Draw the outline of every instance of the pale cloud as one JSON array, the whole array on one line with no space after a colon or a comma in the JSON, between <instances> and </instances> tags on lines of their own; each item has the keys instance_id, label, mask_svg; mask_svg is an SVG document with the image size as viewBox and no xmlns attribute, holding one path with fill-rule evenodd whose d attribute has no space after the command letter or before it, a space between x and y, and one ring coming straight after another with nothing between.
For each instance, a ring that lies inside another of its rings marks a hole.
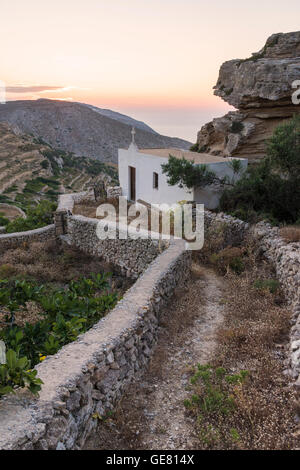
<instances>
[{"instance_id":1,"label":"pale cloud","mask_svg":"<svg viewBox=\"0 0 300 470\"><path fill-rule=\"evenodd\" d=\"M60 86L53 86L33 85L13 85L11 86L6 86L6 92L9 93L34 93L55 92L59 92L64 90L69 88L67 88Z\"/></svg>"}]
</instances>

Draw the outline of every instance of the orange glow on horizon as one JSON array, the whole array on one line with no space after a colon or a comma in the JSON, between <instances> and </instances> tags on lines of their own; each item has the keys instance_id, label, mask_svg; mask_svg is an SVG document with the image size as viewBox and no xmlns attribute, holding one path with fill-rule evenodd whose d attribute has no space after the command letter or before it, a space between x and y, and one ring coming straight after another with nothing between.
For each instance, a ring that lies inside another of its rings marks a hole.
<instances>
[{"instance_id":1,"label":"orange glow on horizon","mask_svg":"<svg viewBox=\"0 0 300 470\"><path fill-rule=\"evenodd\" d=\"M79 0L11 0L1 5L1 21L0 40L2 45L0 80L12 87L17 83L27 84L27 89L7 93L8 100L45 98L85 102L96 106L119 110L130 108L140 110L147 122L146 110L163 110L178 114L179 121L182 109L190 109L192 113L203 109L201 120L211 119L213 112L226 112L231 108L219 98L213 95L213 87L217 81L219 68L224 61L236 58L246 58L263 47L268 36L276 32L295 31L299 29L298 21L300 10L299 0L289 0L289 8L279 0L253 0L249 3L232 0L152 0L87 0L83 3ZM43 91L33 91L35 83L46 85ZM194 134L199 128L199 119L194 124ZM182 132L185 132L185 122L181 121ZM170 135L178 130L170 126Z\"/></svg>"}]
</instances>

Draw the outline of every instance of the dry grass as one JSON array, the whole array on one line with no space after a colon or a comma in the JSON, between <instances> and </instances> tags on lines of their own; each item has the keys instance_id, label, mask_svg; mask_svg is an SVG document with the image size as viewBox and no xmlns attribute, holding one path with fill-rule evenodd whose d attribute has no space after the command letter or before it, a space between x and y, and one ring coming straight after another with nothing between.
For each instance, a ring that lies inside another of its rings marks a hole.
<instances>
[{"instance_id":1,"label":"dry grass","mask_svg":"<svg viewBox=\"0 0 300 470\"><path fill-rule=\"evenodd\" d=\"M108 272L112 273L111 288L121 297L132 284L132 280L124 277L117 272L114 267L98 258L89 256L77 250L65 247L53 240L44 243L38 242L30 244L24 244L18 248L8 250L0 254L0 279L25 279L37 282L46 286L49 291L53 289L64 287L72 280L82 277L88 277L93 273L103 273ZM15 321L18 326L22 327L27 323L33 324L44 318L41 308L34 302L27 302L26 306L18 309L15 313ZM3 307L0 310L0 327L6 324L9 311Z\"/></svg>"},{"instance_id":2,"label":"dry grass","mask_svg":"<svg viewBox=\"0 0 300 470\"><path fill-rule=\"evenodd\" d=\"M300 242L300 226L287 226L280 229L280 236L288 243L296 242Z\"/></svg>"},{"instance_id":3,"label":"dry grass","mask_svg":"<svg viewBox=\"0 0 300 470\"><path fill-rule=\"evenodd\" d=\"M27 324L25 323L34 324L39 321L44 319L43 312L41 308L36 302L31 301L26 303L25 307L20 307L15 313L15 324L20 327L23 327ZM1 308L0 315L0 327L7 324L7 316L10 317L10 313L8 309L4 308Z\"/></svg>"},{"instance_id":4,"label":"dry grass","mask_svg":"<svg viewBox=\"0 0 300 470\"><path fill-rule=\"evenodd\" d=\"M75 249L64 247L54 240L42 243L37 242L30 244L24 244L18 248L8 250L0 254L0 278L22 278L34 279L42 283L53 283L57 285L64 285L73 279L76 279L82 276L86 277L92 273L109 272L113 272L113 282L126 284L126 289L132 284L132 280L126 280L116 272L114 266L99 259L88 255Z\"/></svg>"},{"instance_id":5,"label":"dry grass","mask_svg":"<svg viewBox=\"0 0 300 470\"><path fill-rule=\"evenodd\" d=\"M274 274L270 266L257 258L253 247L249 246L244 251L247 255L244 259L246 270L240 275L234 274L231 270L227 270L226 279L228 287L227 294L222 301L225 306L225 320L218 332L218 346L213 364L214 367L223 367L228 373L237 373L241 370L249 370L249 377L243 385L235 386L232 392L235 403L235 410L226 416L216 413L213 417L202 414L201 423L196 422L197 414L195 410L186 412L195 416L195 423L200 435L199 448L216 449L293 449L299 447L299 431L295 422L295 416L298 406L295 392L291 388L287 376L283 374L285 354L287 348L290 325L290 314L285 305L285 300L280 289L272 294L268 290L255 287L255 280L260 279L271 279ZM233 428L239 437L234 440L231 433Z\"/></svg>"}]
</instances>

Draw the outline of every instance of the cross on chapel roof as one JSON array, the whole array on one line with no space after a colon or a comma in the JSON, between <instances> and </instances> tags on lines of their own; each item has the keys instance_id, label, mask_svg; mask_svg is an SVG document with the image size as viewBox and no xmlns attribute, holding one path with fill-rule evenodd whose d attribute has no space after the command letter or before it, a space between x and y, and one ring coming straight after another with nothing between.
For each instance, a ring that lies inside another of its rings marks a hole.
<instances>
[{"instance_id":1,"label":"cross on chapel roof","mask_svg":"<svg viewBox=\"0 0 300 470\"><path fill-rule=\"evenodd\" d=\"M134 127L133 126L131 132L132 138L129 148L130 149L135 149L135 150L139 148L137 146L135 140L136 131Z\"/></svg>"},{"instance_id":2,"label":"cross on chapel roof","mask_svg":"<svg viewBox=\"0 0 300 470\"><path fill-rule=\"evenodd\" d=\"M134 127L133 126L131 131L132 139L132 143L135 144L135 136L136 132Z\"/></svg>"}]
</instances>

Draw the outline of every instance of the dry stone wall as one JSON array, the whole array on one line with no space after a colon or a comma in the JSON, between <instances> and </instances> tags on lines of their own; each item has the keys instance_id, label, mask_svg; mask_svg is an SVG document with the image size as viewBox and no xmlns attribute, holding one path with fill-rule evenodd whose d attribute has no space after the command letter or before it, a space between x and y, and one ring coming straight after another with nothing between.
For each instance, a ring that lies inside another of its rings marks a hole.
<instances>
[{"instance_id":1,"label":"dry stone wall","mask_svg":"<svg viewBox=\"0 0 300 470\"><path fill-rule=\"evenodd\" d=\"M251 231L252 237L256 241L260 251L275 267L278 280L280 281L293 313L290 340L290 349L287 361L288 371L296 381L296 383L300 388L300 243L286 243L280 236L279 229L263 222L253 227Z\"/></svg>"},{"instance_id":2,"label":"dry stone wall","mask_svg":"<svg viewBox=\"0 0 300 470\"><path fill-rule=\"evenodd\" d=\"M116 198L122 196L122 188L119 186L109 186L107 189L107 198Z\"/></svg>"},{"instance_id":3,"label":"dry stone wall","mask_svg":"<svg viewBox=\"0 0 300 470\"><path fill-rule=\"evenodd\" d=\"M121 273L129 277L136 279L156 257L167 246L167 242L161 242L157 240L145 239L118 239L120 232L127 233L127 227L120 226L116 231L117 235L117 239L99 239L97 235L97 226L105 223L98 220L76 215L67 217L67 237L64 239L71 245L86 253L101 257L106 261L112 263L120 269Z\"/></svg>"},{"instance_id":4,"label":"dry stone wall","mask_svg":"<svg viewBox=\"0 0 300 470\"><path fill-rule=\"evenodd\" d=\"M0 250L7 249L15 248L21 246L23 243L42 242L55 238L55 226L56 225L53 224L37 229L24 232L19 232L8 234L0 234Z\"/></svg>"},{"instance_id":5,"label":"dry stone wall","mask_svg":"<svg viewBox=\"0 0 300 470\"><path fill-rule=\"evenodd\" d=\"M112 311L86 333L37 366L38 373L44 383L39 398L33 398L28 392L21 390L14 396L8 396L0 401L0 449L81 449L88 435L97 428L97 417L103 416L114 407L130 382L146 367L156 342L161 312L180 284L188 279L191 265L191 253L185 250L185 244L181 239L162 246L156 241L139 239L115 240L99 240L95 231L100 220L72 215L74 201L83 201L87 193L77 195L66 195L61 198L56 219L56 235L63 229L61 239L87 253L102 257L116 265L127 275L138 279ZM281 282L294 313L288 365L293 376L299 383L300 363L300 319L299 288L300 244L286 244L279 236L279 231L264 223L251 227L246 223L224 214L216 214L206 211L205 216L205 226L208 232L221 230L224 236L224 246L240 244L249 235L255 240L258 248L275 266L278 278ZM7 236L14 239L17 245L33 238L26 232ZM54 236L54 225L33 231L40 237ZM1 235L0 248L6 236ZM59 225L62 217L63 225Z\"/></svg>"},{"instance_id":6,"label":"dry stone wall","mask_svg":"<svg viewBox=\"0 0 300 470\"><path fill-rule=\"evenodd\" d=\"M111 410L122 395L127 386L148 362L157 338L161 310L173 295L176 288L189 277L191 257L185 250L185 244L181 241L171 242L169 247L151 263L149 267L108 315L75 341L62 348L55 356L51 356L37 366L38 374L44 382L39 398L34 399L22 390L15 396L8 396L0 402L0 449L81 449L88 435L97 427L97 416L103 416L107 411Z\"/></svg>"},{"instance_id":7,"label":"dry stone wall","mask_svg":"<svg viewBox=\"0 0 300 470\"><path fill-rule=\"evenodd\" d=\"M237 245L243 242L245 238L248 233L250 226L249 224L243 221L226 214L222 213L214 213L206 210L204 214L205 237L221 234L223 242L223 247Z\"/></svg>"}]
</instances>

